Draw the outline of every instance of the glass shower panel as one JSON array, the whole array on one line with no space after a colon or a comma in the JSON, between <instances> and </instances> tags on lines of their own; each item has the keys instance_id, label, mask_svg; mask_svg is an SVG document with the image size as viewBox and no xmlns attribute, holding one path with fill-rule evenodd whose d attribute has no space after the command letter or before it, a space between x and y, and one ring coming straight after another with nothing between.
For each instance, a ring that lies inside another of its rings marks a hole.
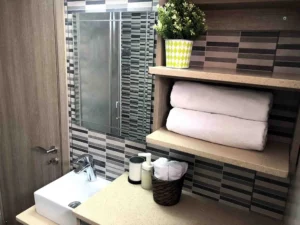
<instances>
[{"instance_id":1,"label":"glass shower panel","mask_svg":"<svg viewBox=\"0 0 300 225\"><path fill-rule=\"evenodd\" d=\"M79 44L79 64L81 91L81 117L82 125L90 129L103 131L109 133L110 131L110 115L111 105L110 101L111 95L110 78L111 68L110 70L111 50L110 42L111 40L111 23L108 21L90 20L82 19L80 14L79 19L79 34L78 38Z\"/></svg>"}]
</instances>

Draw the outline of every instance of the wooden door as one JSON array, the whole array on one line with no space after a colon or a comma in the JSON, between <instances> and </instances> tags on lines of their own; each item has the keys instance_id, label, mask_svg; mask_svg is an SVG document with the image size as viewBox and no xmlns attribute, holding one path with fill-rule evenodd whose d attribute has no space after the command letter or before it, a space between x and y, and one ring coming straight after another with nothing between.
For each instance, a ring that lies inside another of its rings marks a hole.
<instances>
[{"instance_id":1,"label":"wooden door","mask_svg":"<svg viewBox=\"0 0 300 225\"><path fill-rule=\"evenodd\" d=\"M54 180L62 175L62 163L47 165L50 159L56 157L62 160L62 151L61 108L62 103L60 97L62 84L58 74L61 69L58 60L62 56L58 54L58 46L62 43L57 40L57 33L56 0L0 0L0 186L5 222L10 225L17 224L15 217L17 214L33 205L34 201L33 195L34 191ZM47 148L53 145L59 148L58 154L46 154L41 151L31 150L36 146ZM60 16L62 25L64 22Z\"/></svg>"}]
</instances>

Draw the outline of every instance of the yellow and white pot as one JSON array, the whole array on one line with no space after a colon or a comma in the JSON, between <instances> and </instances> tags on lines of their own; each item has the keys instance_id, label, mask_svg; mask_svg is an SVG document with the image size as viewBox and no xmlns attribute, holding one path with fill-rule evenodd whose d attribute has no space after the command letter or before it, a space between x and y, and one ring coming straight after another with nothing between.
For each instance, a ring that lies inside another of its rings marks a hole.
<instances>
[{"instance_id":1,"label":"yellow and white pot","mask_svg":"<svg viewBox=\"0 0 300 225\"><path fill-rule=\"evenodd\" d=\"M188 40L176 39L171 39L169 40L165 40L166 61L166 67L175 68L189 68L190 60L192 51L193 41Z\"/></svg>"}]
</instances>

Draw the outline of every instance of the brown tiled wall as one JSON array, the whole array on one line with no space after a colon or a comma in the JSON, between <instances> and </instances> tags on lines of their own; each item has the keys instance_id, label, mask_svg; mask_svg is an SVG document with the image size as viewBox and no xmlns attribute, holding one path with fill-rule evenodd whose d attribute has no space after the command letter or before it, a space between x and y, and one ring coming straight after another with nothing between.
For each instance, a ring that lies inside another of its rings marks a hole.
<instances>
[{"instance_id":1,"label":"brown tiled wall","mask_svg":"<svg viewBox=\"0 0 300 225\"><path fill-rule=\"evenodd\" d=\"M259 31L208 31L206 35L201 36L199 40L195 41L192 54L191 63L191 67L210 67L243 70L249 70L265 72L292 73L296 74L300 72L300 32Z\"/></svg>"}]
</instances>

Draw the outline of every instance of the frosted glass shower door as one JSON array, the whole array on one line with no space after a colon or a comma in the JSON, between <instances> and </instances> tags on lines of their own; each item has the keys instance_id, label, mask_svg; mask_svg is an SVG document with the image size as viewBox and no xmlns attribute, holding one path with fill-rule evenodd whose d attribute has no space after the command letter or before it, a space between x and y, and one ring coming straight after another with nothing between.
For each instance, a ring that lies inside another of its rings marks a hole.
<instances>
[{"instance_id":1,"label":"frosted glass shower door","mask_svg":"<svg viewBox=\"0 0 300 225\"><path fill-rule=\"evenodd\" d=\"M119 131L118 110L117 104L119 100L119 61L118 52L119 48L113 47L114 45L118 46L119 38L117 26L113 20L112 13L104 13L102 19L96 18L92 18L87 14L83 14L79 16L79 25L78 40L79 44L78 55L79 60L81 107L81 125L92 130L118 134Z\"/></svg>"}]
</instances>

